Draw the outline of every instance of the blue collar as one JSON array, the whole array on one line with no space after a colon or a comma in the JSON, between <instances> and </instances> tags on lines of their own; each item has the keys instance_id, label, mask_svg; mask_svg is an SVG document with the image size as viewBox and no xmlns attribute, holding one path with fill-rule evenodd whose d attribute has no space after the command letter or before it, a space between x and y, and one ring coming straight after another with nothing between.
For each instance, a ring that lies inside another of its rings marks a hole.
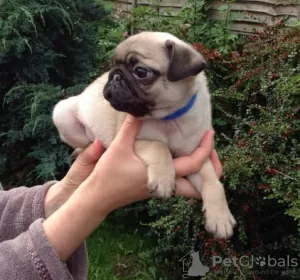
<instances>
[{"instance_id":1,"label":"blue collar","mask_svg":"<svg viewBox=\"0 0 300 280\"><path fill-rule=\"evenodd\" d=\"M194 104L196 100L197 94L195 94L189 101L186 105L174 112L170 114L163 118L161 119L164 120L172 120L177 118L180 117L186 113L191 109Z\"/></svg>"}]
</instances>

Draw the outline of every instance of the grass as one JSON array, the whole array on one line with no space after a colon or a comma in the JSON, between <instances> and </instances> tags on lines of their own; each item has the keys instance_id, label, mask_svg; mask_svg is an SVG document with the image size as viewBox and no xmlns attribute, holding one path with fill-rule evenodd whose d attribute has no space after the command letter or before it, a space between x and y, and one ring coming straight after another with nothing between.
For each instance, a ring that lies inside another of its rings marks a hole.
<instances>
[{"instance_id":1,"label":"grass","mask_svg":"<svg viewBox=\"0 0 300 280\"><path fill-rule=\"evenodd\" d=\"M155 243L136 230L125 229L123 225L116 225L105 221L87 240L87 244L89 255L89 280L151 280L155 279L156 269L151 263L151 259L150 252Z\"/></svg>"}]
</instances>

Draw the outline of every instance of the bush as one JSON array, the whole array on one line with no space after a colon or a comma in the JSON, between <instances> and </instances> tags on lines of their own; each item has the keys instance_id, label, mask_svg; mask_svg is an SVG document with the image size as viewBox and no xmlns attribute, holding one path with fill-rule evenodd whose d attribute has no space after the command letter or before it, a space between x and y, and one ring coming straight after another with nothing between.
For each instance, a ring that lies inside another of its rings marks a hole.
<instances>
[{"instance_id":1,"label":"bush","mask_svg":"<svg viewBox=\"0 0 300 280\"><path fill-rule=\"evenodd\" d=\"M263 271L263 267L259 266L259 262L254 262L254 267L234 265L227 267L223 265L212 267L212 257L217 255L226 258L231 258L250 255L262 257L269 255L276 258L298 257L300 253L298 245L300 241L299 233L300 225L298 182L300 178L300 149L299 138L300 124L299 120L300 98L300 28L286 28L283 23L279 22L273 26L266 27L264 31L238 42L237 50L225 54L216 49L209 49L201 43L195 42L194 47L207 57L212 71L208 73L212 92L217 149L223 163L224 173L223 180L231 209L238 222L238 226L232 239L228 241L214 239L203 229L204 220L199 203L191 199L174 198L166 202L151 200L148 204L149 212L153 219L151 226L152 234L158 237L159 243L155 254L164 270L166 265L170 268L169 279L179 279L183 273L179 259L192 250L199 251L201 260L211 268L205 279L269 279L268 276L259 276L258 271ZM287 263L281 267L268 267L269 271L273 269L270 280L275 274L297 279L300 272L298 268L292 270Z\"/></svg>"},{"instance_id":2,"label":"bush","mask_svg":"<svg viewBox=\"0 0 300 280\"><path fill-rule=\"evenodd\" d=\"M6 186L24 184L32 185L47 180L59 177L68 166L68 150L66 146L59 144L58 135L51 120L51 114L53 107L58 100L73 94L78 94L96 71L98 64L97 55L101 55L102 49L97 44L98 28L110 22L108 17L109 13L102 4L97 4L94 0L83 1L71 0L53 1L49 2L41 0L7 0L0 3L1 16L0 25L1 42L0 47L0 101L3 105L0 115L1 120L0 149L0 179Z\"/></svg>"}]
</instances>

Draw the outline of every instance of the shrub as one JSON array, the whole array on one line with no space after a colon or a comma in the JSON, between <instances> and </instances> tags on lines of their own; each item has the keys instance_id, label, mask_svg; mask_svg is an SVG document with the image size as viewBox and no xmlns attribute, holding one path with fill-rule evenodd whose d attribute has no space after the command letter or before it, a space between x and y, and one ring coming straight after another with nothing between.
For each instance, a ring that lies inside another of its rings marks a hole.
<instances>
[{"instance_id":1,"label":"shrub","mask_svg":"<svg viewBox=\"0 0 300 280\"><path fill-rule=\"evenodd\" d=\"M90 78L91 74L96 72L97 62L97 55L101 55L102 49L97 45L98 27L109 22L108 12L102 4L98 4L92 0L84 1L71 0L53 1L49 2L40 0L7 0L0 2L1 17L0 22L0 32L1 36L0 53L0 101L3 107L0 113L1 122L0 147L0 180L6 185L33 184L58 177L68 166L68 151L65 145L59 144L58 135L51 121L51 112L55 103L60 99L79 92Z\"/></svg>"},{"instance_id":2,"label":"shrub","mask_svg":"<svg viewBox=\"0 0 300 280\"><path fill-rule=\"evenodd\" d=\"M266 267L261 267L259 261L254 262L254 267L235 265L227 267L223 265L212 267L212 257L217 255L227 259L249 255L264 257L268 255L277 258L298 257L300 253L298 245L300 241L299 235L300 225L298 182L300 178L299 110L300 106L300 28L285 28L284 23L280 22L247 38L238 46L238 49L223 55L218 49L209 49L199 42L195 42L194 46L205 55L214 73L208 72L212 93L217 149L223 163L224 173L223 180L231 209L238 222L238 226L231 241L216 240L209 234L205 232L203 225L204 221L201 211L201 204L192 199L175 198L163 203L157 200L151 200L148 204L149 213L154 220L150 223L152 234L158 237L159 243L155 255L160 266L172 268L168 279L179 279L183 273L179 259L191 250L199 251L201 260L211 269L204 279L269 279L268 276L260 276L258 271L262 271ZM272 271L273 275L286 275L286 277L298 279L299 268L292 269L286 263L281 267L267 267L268 271Z\"/></svg>"}]
</instances>

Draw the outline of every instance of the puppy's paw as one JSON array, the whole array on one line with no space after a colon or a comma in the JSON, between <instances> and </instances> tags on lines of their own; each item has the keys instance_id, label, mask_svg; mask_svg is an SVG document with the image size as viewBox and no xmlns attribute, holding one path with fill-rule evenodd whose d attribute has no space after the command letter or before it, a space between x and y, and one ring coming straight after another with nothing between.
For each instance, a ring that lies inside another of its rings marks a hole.
<instances>
[{"instance_id":1,"label":"puppy's paw","mask_svg":"<svg viewBox=\"0 0 300 280\"><path fill-rule=\"evenodd\" d=\"M203 204L203 210L205 214L206 220L205 229L209 232L213 234L215 238L225 239L230 238L233 234L233 228L235 227L236 223L235 219L231 213L228 207L226 200L219 201L208 201Z\"/></svg>"},{"instance_id":2,"label":"puppy's paw","mask_svg":"<svg viewBox=\"0 0 300 280\"><path fill-rule=\"evenodd\" d=\"M149 168L148 171L148 182L147 187L151 195L155 197L160 198L166 199L169 198L175 194L176 185L175 178L175 171L173 167L173 166L169 168L158 166L154 166L156 167Z\"/></svg>"}]
</instances>

